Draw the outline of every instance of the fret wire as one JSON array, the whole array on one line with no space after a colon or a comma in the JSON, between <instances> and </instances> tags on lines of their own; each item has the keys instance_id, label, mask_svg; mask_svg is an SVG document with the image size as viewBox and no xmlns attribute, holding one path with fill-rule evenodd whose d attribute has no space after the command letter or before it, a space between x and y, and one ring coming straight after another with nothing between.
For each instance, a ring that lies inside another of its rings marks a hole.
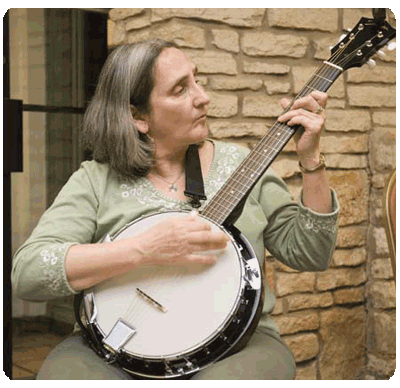
<instances>
[{"instance_id":1,"label":"fret wire","mask_svg":"<svg viewBox=\"0 0 400 388\"><path fill-rule=\"evenodd\" d=\"M330 83L334 82L320 75L316 74L315 76L321 78L326 81Z\"/></svg>"}]
</instances>

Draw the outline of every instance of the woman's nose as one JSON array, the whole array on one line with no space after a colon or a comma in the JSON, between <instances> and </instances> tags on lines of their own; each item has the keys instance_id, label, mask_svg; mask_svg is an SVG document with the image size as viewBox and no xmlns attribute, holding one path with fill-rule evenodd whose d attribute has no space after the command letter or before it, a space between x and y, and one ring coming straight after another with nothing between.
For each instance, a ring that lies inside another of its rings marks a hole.
<instances>
[{"instance_id":1,"label":"woman's nose","mask_svg":"<svg viewBox=\"0 0 400 388\"><path fill-rule=\"evenodd\" d=\"M210 100L207 94L203 88L203 87L198 84L196 84L196 91L195 96L193 102L195 106L199 106L208 105L210 102Z\"/></svg>"}]
</instances>

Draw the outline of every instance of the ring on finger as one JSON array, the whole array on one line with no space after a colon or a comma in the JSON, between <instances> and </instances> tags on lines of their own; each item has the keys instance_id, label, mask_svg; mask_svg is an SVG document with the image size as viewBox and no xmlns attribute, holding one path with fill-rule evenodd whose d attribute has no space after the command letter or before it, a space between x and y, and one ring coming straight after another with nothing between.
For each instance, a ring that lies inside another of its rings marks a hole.
<instances>
[{"instance_id":1,"label":"ring on finger","mask_svg":"<svg viewBox=\"0 0 400 388\"><path fill-rule=\"evenodd\" d=\"M315 113L317 114L321 114L324 110L324 107L323 109L320 105Z\"/></svg>"}]
</instances>

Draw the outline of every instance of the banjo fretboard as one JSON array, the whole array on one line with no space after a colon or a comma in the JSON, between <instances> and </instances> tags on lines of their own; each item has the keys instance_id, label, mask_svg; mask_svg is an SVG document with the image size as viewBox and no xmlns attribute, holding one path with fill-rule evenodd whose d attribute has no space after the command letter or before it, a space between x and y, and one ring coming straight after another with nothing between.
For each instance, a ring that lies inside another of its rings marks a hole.
<instances>
[{"instance_id":1,"label":"banjo fretboard","mask_svg":"<svg viewBox=\"0 0 400 388\"><path fill-rule=\"evenodd\" d=\"M286 145L300 126L289 126L283 123L276 121L268 131L266 135L262 138L222 187L204 208L202 215L222 225L226 221L233 211L249 193L256 183ZM284 112L288 111L296 99L303 97L314 91L319 91L326 92L329 88L342 72L342 68L326 60L321 67L313 74L306 84L291 102Z\"/></svg>"}]
</instances>

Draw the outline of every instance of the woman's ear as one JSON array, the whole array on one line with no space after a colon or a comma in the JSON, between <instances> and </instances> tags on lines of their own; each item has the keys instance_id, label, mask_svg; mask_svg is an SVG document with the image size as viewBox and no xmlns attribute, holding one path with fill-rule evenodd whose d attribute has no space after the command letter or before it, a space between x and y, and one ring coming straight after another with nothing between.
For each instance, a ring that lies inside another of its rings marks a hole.
<instances>
[{"instance_id":1,"label":"woman's ear","mask_svg":"<svg viewBox=\"0 0 400 388\"><path fill-rule=\"evenodd\" d=\"M141 133L146 134L148 132L149 128L147 121L139 119L134 119L134 122L136 127Z\"/></svg>"},{"instance_id":2,"label":"woman's ear","mask_svg":"<svg viewBox=\"0 0 400 388\"><path fill-rule=\"evenodd\" d=\"M140 114L136 108L132 105L131 106L131 110L133 119L136 127L141 133L145 134L148 132L149 128L148 124L144 115Z\"/></svg>"}]
</instances>

